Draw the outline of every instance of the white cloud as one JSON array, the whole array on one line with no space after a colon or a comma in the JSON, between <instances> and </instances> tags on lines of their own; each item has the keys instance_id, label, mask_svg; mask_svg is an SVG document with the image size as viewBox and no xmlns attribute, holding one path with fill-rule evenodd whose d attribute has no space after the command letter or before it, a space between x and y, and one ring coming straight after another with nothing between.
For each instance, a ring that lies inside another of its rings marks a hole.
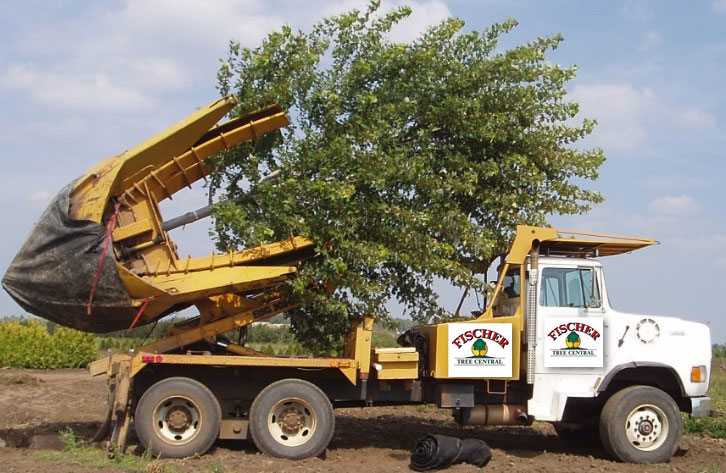
<instances>
[{"instance_id":1,"label":"white cloud","mask_svg":"<svg viewBox=\"0 0 726 473\"><path fill-rule=\"evenodd\" d=\"M205 82L212 98L218 58L226 55L228 40L235 39L248 46L254 46L271 30L279 27L286 21L294 26L304 28L322 16L367 6L368 0L290 2L281 10L253 0L217 0L212 4L195 0L127 0L109 8L97 6L83 10L80 14L51 23L42 24L4 46L24 58L7 61L5 67L0 66L0 90L20 91L39 104L54 107L62 111L87 110L114 111L132 113L147 111L163 102L163 95L189 90L198 84ZM430 26L450 16L449 8L440 0L384 0L381 8L383 12L404 4L412 6L413 14L394 28L390 39L397 41L409 41Z\"/></svg>"},{"instance_id":2,"label":"white cloud","mask_svg":"<svg viewBox=\"0 0 726 473\"><path fill-rule=\"evenodd\" d=\"M446 5L439 1L430 1L426 2L412 2L406 3L413 8L411 16L399 24L391 33L391 40L398 42L409 42L415 39L417 36L428 28L438 23L451 16L451 13Z\"/></svg>"},{"instance_id":3,"label":"white cloud","mask_svg":"<svg viewBox=\"0 0 726 473\"><path fill-rule=\"evenodd\" d=\"M651 213L657 216L664 217L677 217L691 215L700 211L702 206L688 195L681 195L679 196L665 196L654 199L651 201L648 207Z\"/></svg>"},{"instance_id":4,"label":"white cloud","mask_svg":"<svg viewBox=\"0 0 726 473\"><path fill-rule=\"evenodd\" d=\"M690 108L678 110L672 110L672 117L684 127L697 129L706 128L713 128L716 124L716 120L714 116L709 113L694 107L690 107Z\"/></svg>"},{"instance_id":5,"label":"white cloud","mask_svg":"<svg viewBox=\"0 0 726 473\"><path fill-rule=\"evenodd\" d=\"M716 125L715 116L696 107L683 108L669 104L649 87L639 89L628 83L601 83L575 85L570 96L580 104L581 116L597 119L598 124L591 138L592 143L607 149L626 150L636 149L647 143L649 136L649 129L659 126L674 126L691 130L710 128Z\"/></svg>"},{"instance_id":6,"label":"white cloud","mask_svg":"<svg viewBox=\"0 0 726 473\"><path fill-rule=\"evenodd\" d=\"M28 196L28 199L31 203L38 204L47 202L51 197L51 193L42 189L41 191L37 191L32 193Z\"/></svg>"},{"instance_id":7,"label":"white cloud","mask_svg":"<svg viewBox=\"0 0 726 473\"><path fill-rule=\"evenodd\" d=\"M647 31L641 34L642 40L640 47L641 50L648 50L653 48L661 44L663 40L662 36L659 32L655 31Z\"/></svg>"},{"instance_id":8,"label":"white cloud","mask_svg":"<svg viewBox=\"0 0 726 473\"><path fill-rule=\"evenodd\" d=\"M255 0L217 0L211 3L194 0L128 0L122 8L107 15L105 19L106 24L117 24L116 33L138 36L133 42L138 45L144 40L152 40L166 47L179 48L179 53L183 55L185 51L183 45L190 46L194 49L214 48L220 45L226 45L229 39L235 38L245 44L256 44L270 29L281 26L282 21L274 10Z\"/></svg>"},{"instance_id":9,"label":"white cloud","mask_svg":"<svg viewBox=\"0 0 726 473\"><path fill-rule=\"evenodd\" d=\"M114 83L108 75L101 73L80 73L43 71L24 64L12 64L0 74L0 81L4 86L28 93L33 99L42 104L54 106L70 110L102 110L125 111L137 110L153 106L153 100L142 92L138 90Z\"/></svg>"},{"instance_id":10,"label":"white cloud","mask_svg":"<svg viewBox=\"0 0 726 473\"><path fill-rule=\"evenodd\" d=\"M15 118L0 119L0 146L13 146L17 149L30 148L36 148L38 133L42 130L44 138L50 142L58 143L63 142L69 137L82 135L87 133L89 128L89 122L85 117L73 116L61 118L50 114L50 116L35 118L27 121Z\"/></svg>"},{"instance_id":11,"label":"white cloud","mask_svg":"<svg viewBox=\"0 0 726 473\"><path fill-rule=\"evenodd\" d=\"M644 122L647 111L655 102L655 94L648 88L638 90L629 84L621 84L602 84L580 85L575 86L571 94L572 98L580 104L581 114L586 117L593 117L597 119L598 125L592 138L597 144L606 148L629 149L637 147L647 140L647 130Z\"/></svg>"},{"instance_id":12,"label":"white cloud","mask_svg":"<svg viewBox=\"0 0 726 473\"><path fill-rule=\"evenodd\" d=\"M621 9L621 13L627 20L637 22L647 22L653 18L653 12L649 5L644 0L631 0L624 5Z\"/></svg>"},{"instance_id":13,"label":"white cloud","mask_svg":"<svg viewBox=\"0 0 726 473\"><path fill-rule=\"evenodd\" d=\"M0 67L0 87L25 93L38 103L67 111L88 110L135 112L147 110L155 106L161 95L188 90L195 84L205 80L212 99L217 60L226 53L228 40L236 38L246 44L255 44L270 30L281 25L282 21L273 9L252 0L216 0L213 5L195 0L128 0L111 8L88 8L77 16L42 25L4 46L23 55L23 60L7 61L8 66Z\"/></svg>"},{"instance_id":14,"label":"white cloud","mask_svg":"<svg viewBox=\"0 0 726 473\"><path fill-rule=\"evenodd\" d=\"M409 42L413 40L428 28L451 16L451 12L445 3L439 0L414 0L410 1L400 0L389 1L383 0L379 11L385 13L404 4L412 8L412 12L410 16L394 27L391 33L390 40L397 42ZM347 0L338 2L333 2L322 9L322 16L330 16L354 9L364 10L368 4L368 0Z\"/></svg>"}]
</instances>

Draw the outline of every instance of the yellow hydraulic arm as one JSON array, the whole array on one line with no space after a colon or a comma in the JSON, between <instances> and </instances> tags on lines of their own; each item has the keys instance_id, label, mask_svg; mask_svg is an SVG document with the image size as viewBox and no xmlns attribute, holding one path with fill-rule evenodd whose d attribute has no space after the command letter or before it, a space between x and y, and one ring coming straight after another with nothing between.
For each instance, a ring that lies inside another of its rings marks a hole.
<instances>
[{"instance_id":1,"label":"yellow hydraulic arm","mask_svg":"<svg viewBox=\"0 0 726 473\"><path fill-rule=\"evenodd\" d=\"M130 150L99 163L78 180L70 197L70 216L75 219L96 221L109 227L117 268L134 306L140 308L134 323L145 324L176 310L193 304L199 308L201 316L195 334L183 338L184 343L213 338L218 331L203 333L200 327L214 320L239 314L234 326L241 326L259 318L269 317L290 308L266 294L288 278L296 274L300 263L313 254L310 240L299 237L243 250L197 258L179 258L176 245L170 238L160 212L158 203L205 176L211 171L205 162L211 157L236 145L290 124L281 107L273 106L215 126L237 103L233 97L227 97L200 109L175 125ZM174 348L180 343L167 343L162 349ZM273 301L276 310L268 310Z\"/></svg>"}]
</instances>

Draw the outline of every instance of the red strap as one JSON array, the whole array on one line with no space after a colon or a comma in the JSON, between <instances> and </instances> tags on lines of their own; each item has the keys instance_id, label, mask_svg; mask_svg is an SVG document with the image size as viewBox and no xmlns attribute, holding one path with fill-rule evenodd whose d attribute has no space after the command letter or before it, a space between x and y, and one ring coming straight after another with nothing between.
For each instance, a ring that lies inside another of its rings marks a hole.
<instances>
[{"instance_id":1,"label":"red strap","mask_svg":"<svg viewBox=\"0 0 726 473\"><path fill-rule=\"evenodd\" d=\"M87 315L90 316L92 311L92 304L98 282L99 282L103 265L110 244L112 233L115 227L116 221L120 208L121 203L118 201L115 205L114 212L109 221L107 226L107 230L104 245L96 272L92 284L87 307Z\"/></svg>"},{"instance_id":2,"label":"red strap","mask_svg":"<svg viewBox=\"0 0 726 473\"><path fill-rule=\"evenodd\" d=\"M145 298L143 303L132 322L130 326L127 330L128 334L134 327L142 314L151 300L153 298Z\"/></svg>"}]
</instances>

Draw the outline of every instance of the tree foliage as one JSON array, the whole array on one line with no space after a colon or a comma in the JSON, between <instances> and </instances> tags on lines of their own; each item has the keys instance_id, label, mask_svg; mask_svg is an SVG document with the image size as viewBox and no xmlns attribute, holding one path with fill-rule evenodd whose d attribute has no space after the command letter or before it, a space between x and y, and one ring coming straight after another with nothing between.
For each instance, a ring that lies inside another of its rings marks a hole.
<instances>
[{"instance_id":1,"label":"tree foliage","mask_svg":"<svg viewBox=\"0 0 726 473\"><path fill-rule=\"evenodd\" d=\"M93 334L85 333L65 327L55 327L51 334L42 323L35 320L8 320L0 323L0 367L47 369L70 368L80 368L95 360L97 356L98 340Z\"/></svg>"},{"instance_id":2,"label":"tree foliage","mask_svg":"<svg viewBox=\"0 0 726 473\"><path fill-rule=\"evenodd\" d=\"M293 123L278 136L268 135L219 158L219 170L214 176L212 190L229 200L216 211L216 239L222 249L245 247L301 234L314 240L319 258L303 267L300 277L290 283L291 293L306 303L291 319L297 338L315 350L337 345L349 318L370 313L387 318L386 304L393 299L406 307L413 319L422 323L434 316L447 316L431 286L436 278L482 290L484 281L477 277L506 246L517 224L545 224L548 215L582 213L601 200L600 194L580 187L584 181L594 179L604 158L600 150L578 150L572 145L592 131L594 121L573 121L579 107L566 99L565 83L575 76L575 68L548 63L545 54L560 45L561 36L544 37L505 51L498 47L498 39L517 25L513 19L481 31L466 31L463 20L451 18L431 28L407 45L388 40L390 30L411 13L406 7L382 13L376 1L364 11L357 10L320 21L309 33L284 27L269 34L257 48L246 48L233 41L217 76L221 94L235 94L240 103L235 113L241 114L276 102L289 111ZM314 284L333 280L337 289L330 295L310 290ZM280 178L259 183L263 175L280 169ZM235 202L245 192L253 198Z\"/></svg>"}]
</instances>

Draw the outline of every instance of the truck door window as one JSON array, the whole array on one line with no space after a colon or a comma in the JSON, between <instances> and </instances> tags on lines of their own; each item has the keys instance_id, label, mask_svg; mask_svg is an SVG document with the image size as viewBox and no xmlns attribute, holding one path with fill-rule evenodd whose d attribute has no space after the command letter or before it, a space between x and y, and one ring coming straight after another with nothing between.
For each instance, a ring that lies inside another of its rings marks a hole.
<instances>
[{"instance_id":1,"label":"truck door window","mask_svg":"<svg viewBox=\"0 0 726 473\"><path fill-rule=\"evenodd\" d=\"M506 294L510 298L520 297L520 281L519 266L510 269L505 276L502 289Z\"/></svg>"},{"instance_id":2,"label":"truck door window","mask_svg":"<svg viewBox=\"0 0 726 473\"><path fill-rule=\"evenodd\" d=\"M542 306L555 307L561 306L560 301L561 297L560 284L560 278L549 270L552 268L546 268L543 273L543 281L542 285L540 303Z\"/></svg>"},{"instance_id":3,"label":"truck door window","mask_svg":"<svg viewBox=\"0 0 726 473\"><path fill-rule=\"evenodd\" d=\"M500 294L494 306L494 316L510 316L515 315L520 304L521 284L520 266L514 266L508 270L504 277Z\"/></svg>"},{"instance_id":4,"label":"truck door window","mask_svg":"<svg viewBox=\"0 0 726 473\"><path fill-rule=\"evenodd\" d=\"M599 288L593 268L546 268L543 270L540 305L550 307L573 307L580 308L597 307L601 305Z\"/></svg>"},{"instance_id":5,"label":"truck door window","mask_svg":"<svg viewBox=\"0 0 726 473\"><path fill-rule=\"evenodd\" d=\"M591 308L601 307L600 294L597 278L593 269L578 269L581 281L582 291L585 307Z\"/></svg>"}]
</instances>

